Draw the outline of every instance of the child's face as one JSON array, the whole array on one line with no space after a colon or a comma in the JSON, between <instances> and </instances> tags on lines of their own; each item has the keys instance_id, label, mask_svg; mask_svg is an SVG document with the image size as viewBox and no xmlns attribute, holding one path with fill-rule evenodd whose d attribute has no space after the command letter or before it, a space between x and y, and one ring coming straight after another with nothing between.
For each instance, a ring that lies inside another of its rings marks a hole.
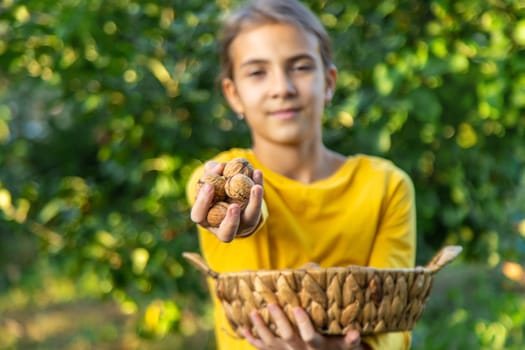
<instances>
[{"instance_id":1,"label":"child's face","mask_svg":"<svg viewBox=\"0 0 525 350\"><path fill-rule=\"evenodd\" d=\"M223 90L228 101L236 113L244 114L251 129L255 142L267 142L293 144L314 138L320 137L321 119L325 105L332 97L337 71L332 67L328 71L323 67L317 36L287 24L266 24L247 28L238 35L231 44L230 51L234 80L227 79L223 80Z\"/></svg>"}]
</instances>

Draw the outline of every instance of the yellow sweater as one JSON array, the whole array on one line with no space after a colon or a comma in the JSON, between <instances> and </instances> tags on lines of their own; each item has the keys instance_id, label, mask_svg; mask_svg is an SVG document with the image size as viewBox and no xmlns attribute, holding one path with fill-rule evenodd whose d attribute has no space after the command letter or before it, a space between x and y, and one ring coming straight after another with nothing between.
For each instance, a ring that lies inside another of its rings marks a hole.
<instances>
[{"instance_id":1,"label":"yellow sweater","mask_svg":"<svg viewBox=\"0 0 525 350\"><path fill-rule=\"evenodd\" d=\"M366 266L396 268L413 267L415 262L416 230L414 188L411 180L404 172L385 159L363 155L351 156L331 177L309 184L303 184L273 172L258 162L251 150L243 149L232 149L215 156L214 161L225 162L236 157L244 157L257 169L263 170L264 183L263 222L251 237L236 239L230 243L221 243L213 234L202 228L198 228L202 254L211 268L218 272L231 272L249 269L271 269L296 268L308 262L318 263L322 267L345 266L351 264ZM215 321L217 345L219 350L242 350L253 349L249 343L231 336L234 332L230 327L220 304L213 294L213 282L209 281L215 305ZM375 349L397 350L410 348L410 332L398 332L363 338L365 342ZM193 203L195 192L195 184L202 172L201 166L194 173L188 184L187 191L188 200Z\"/></svg>"}]
</instances>

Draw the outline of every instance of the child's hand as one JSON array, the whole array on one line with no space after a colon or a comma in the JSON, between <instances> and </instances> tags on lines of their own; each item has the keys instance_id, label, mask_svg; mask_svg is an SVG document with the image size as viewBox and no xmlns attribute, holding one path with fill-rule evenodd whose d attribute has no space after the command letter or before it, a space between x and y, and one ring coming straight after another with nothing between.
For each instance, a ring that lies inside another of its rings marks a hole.
<instances>
[{"instance_id":1,"label":"child's hand","mask_svg":"<svg viewBox=\"0 0 525 350\"><path fill-rule=\"evenodd\" d=\"M261 218L261 209L263 194L263 179L261 170L254 170L252 178L255 184L251 189L249 201L245 209L242 210L239 204L231 203L228 207L226 215L219 227L213 227L209 225L206 218L214 196L214 189L213 185L206 183L202 187L197 195L196 199L191 211L191 220L212 232L223 242L230 242L236 237L249 235L257 226ZM213 173L221 175L224 169L224 163L219 163L211 161L205 164L204 169L204 174Z\"/></svg>"},{"instance_id":2,"label":"child's hand","mask_svg":"<svg viewBox=\"0 0 525 350\"><path fill-rule=\"evenodd\" d=\"M343 336L324 336L316 332L307 314L303 309L298 307L293 310L294 315L297 325L297 332L294 328L281 308L276 305L268 305L268 309L270 314L278 328L279 333L282 337L276 337L268 327L260 315L255 310L250 316L251 320L257 331L259 337L255 337L248 328L244 328L244 334L247 341L259 350L279 349L286 350L315 350L319 349L344 350L365 350L370 348L362 342L358 331L351 331Z\"/></svg>"}]
</instances>

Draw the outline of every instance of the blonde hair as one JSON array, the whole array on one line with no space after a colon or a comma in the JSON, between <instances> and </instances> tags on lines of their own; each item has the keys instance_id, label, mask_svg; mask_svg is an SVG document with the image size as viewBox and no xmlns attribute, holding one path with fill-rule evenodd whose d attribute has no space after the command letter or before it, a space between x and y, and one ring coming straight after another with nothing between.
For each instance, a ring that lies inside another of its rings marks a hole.
<instances>
[{"instance_id":1,"label":"blonde hair","mask_svg":"<svg viewBox=\"0 0 525 350\"><path fill-rule=\"evenodd\" d=\"M332 54L331 41L324 27L319 20L316 15L303 4L297 0L251 0L233 12L224 19L219 41L220 67L219 81L225 78L233 79L233 72L230 54L230 47L232 42L239 34L244 29L249 26L260 25L271 23L283 23L290 24L309 32L313 34L318 38L321 57L325 71L332 65Z\"/></svg>"}]
</instances>

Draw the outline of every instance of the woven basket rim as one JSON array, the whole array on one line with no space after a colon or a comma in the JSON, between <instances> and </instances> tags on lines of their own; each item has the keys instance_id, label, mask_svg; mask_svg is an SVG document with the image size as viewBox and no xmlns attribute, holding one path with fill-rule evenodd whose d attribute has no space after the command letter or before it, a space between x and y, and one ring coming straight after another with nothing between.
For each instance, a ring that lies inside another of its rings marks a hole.
<instances>
[{"instance_id":1,"label":"woven basket rim","mask_svg":"<svg viewBox=\"0 0 525 350\"><path fill-rule=\"evenodd\" d=\"M197 268L203 272L216 279L222 276L241 276L257 274L258 275L270 275L278 273L296 273L301 271L310 272L343 272L351 270L357 272L407 273L422 273L435 274L445 266L455 259L462 252L462 247L455 245L444 246L425 266L419 266L408 268L381 268L369 266L351 265L344 267L328 267L272 269L246 270L242 270L234 272L218 272L212 269L199 253L183 252L183 257L191 263Z\"/></svg>"},{"instance_id":2,"label":"woven basket rim","mask_svg":"<svg viewBox=\"0 0 525 350\"><path fill-rule=\"evenodd\" d=\"M333 273L350 271L359 273L374 272L397 273L410 273L414 272L421 273L435 273L432 269L422 266L418 266L411 268L380 268L367 266L351 265L344 267L329 267L301 268L303 267L295 268L273 269L247 270L243 270L232 272L217 272L219 276L240 276L251 275L255 273L259 275L270 275L278 273L297 273L303 271L309 273L309 272L324 273L331 272Z\"/></svg>"}]
</instances>

